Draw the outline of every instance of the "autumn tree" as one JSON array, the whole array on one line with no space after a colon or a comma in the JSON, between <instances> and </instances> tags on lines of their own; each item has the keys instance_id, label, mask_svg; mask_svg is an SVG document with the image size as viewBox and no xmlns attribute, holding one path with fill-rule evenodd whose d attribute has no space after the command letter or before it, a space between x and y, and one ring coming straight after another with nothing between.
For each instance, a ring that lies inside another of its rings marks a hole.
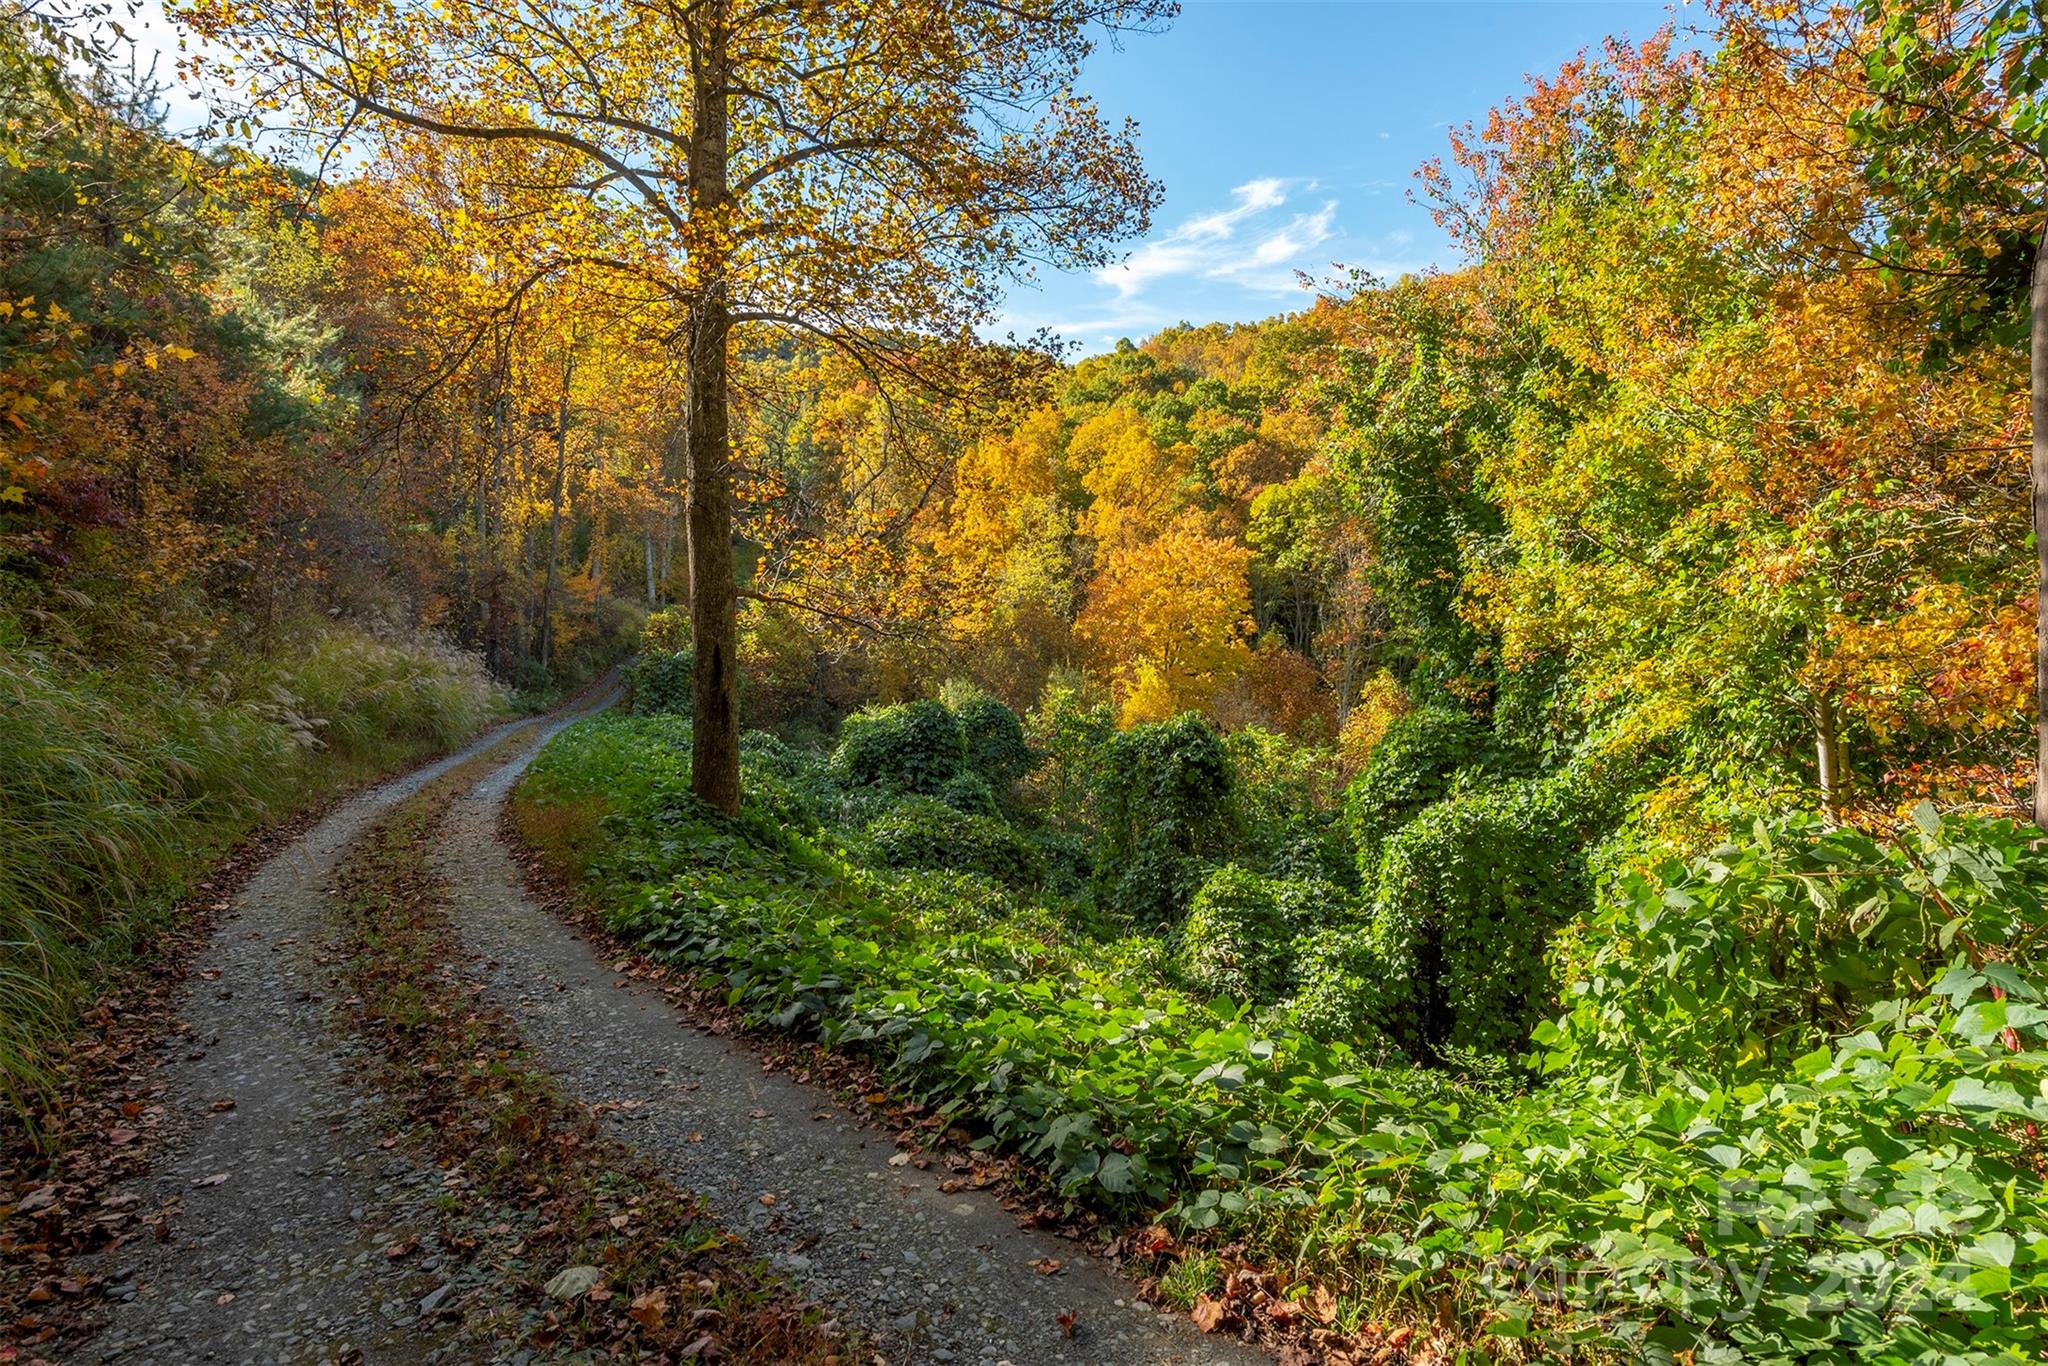
<instances>
[{"instance_id":1,"label":"autumn tree","mask_svg":"<svg viewBox=\"0 0 2048 1366\"><path fill-rule=\"evenodd\" d=\"M191 0L174 7L200 34L234 51L259 106L296 109L340 139L362 126L421 130L443 138L533 145L551 189L580 207L557 218L563 257L656 283L673 307L689 378L682 433L696 673L693 789L726 811L739 805L729 362L735 330L762 326L811 335L856 357L879 377L915 378L901 337L952 337L989 318L1003 281L1039 263L1088 266L1106 260L1107 244L1141 230L1159 191L1140 169L1132 128L1108 125L1072 83L1102 31L1161 26L1173 13L1169 0L1038 0L1001 5L955 0L617 4L327 3L323 0ZM617 232L589 232L594 215L624 222Z\"/></svg>"}]
</instances>

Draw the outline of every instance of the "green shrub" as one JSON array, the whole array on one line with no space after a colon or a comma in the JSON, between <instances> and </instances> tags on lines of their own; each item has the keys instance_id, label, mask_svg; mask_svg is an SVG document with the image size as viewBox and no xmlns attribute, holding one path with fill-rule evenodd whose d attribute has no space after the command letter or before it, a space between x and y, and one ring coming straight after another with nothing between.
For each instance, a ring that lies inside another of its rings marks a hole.
<instances>
[{"instance_id":1,"label":"green shrub","mask_svg":"<svg viewBox=\"0 0 2048 1366\"><path fill-rule=\"evenodd\" d=\"M937 794L966 764L966 744L959 721L941 703L928 700L866 709L846 718L832 763L834 771L847 786L880 786L904 792Z\"/></svg>"},{"instance_id":2,"label":"green shrub","mask_svg":"<svg viewBox=\"0 0 2048 1366\"><path fill-rule=\"evenodd\" d=\"M1023 725L1016 712L991 696L979 695L967 698L953 708L964 736L967 765L987 782L999 799L1007 800L1019 782L1034 768L1036 757L1026 741Z\"/></svg>"},{"instance_id":3,"label":"green shrub","mask_svg":"<svg viewBox=\"0 0 2048 1366\"><path fill-rule=\"evenodd\" d=\"M1291 949L1297 935L1344 913L1342 893L1327 883L1289 882L1264 877L1234 865L1225 865L1211 874L1194 897L1179 934L1181 971L1192 987L1209 995L1225 995L1239 1002L1278 1000L1292 986L1295 972Z\"/></svg>"},{"instance_id":4,"label":"green shrub","mask_svg":"<svg viewBox=\"0 0 2048 1366\"><path fill-rule=\"evenodd\" d=\"M1385 970L1379 1005L1389 1013L1381 1026L1420 1059L1438 1058L1446 1047L1505 1054L1517 1050L1554 998L1545 956L1552 933L1589 907L1583 864L1583 831L1559 781L1519 779L1491 784L1427 807L1386 842L1373 901L1371 932Z\"/></svg>"},{"instance_id":5,"label":"green shrub","mask_svg":"<svg viewBox=\"0 0 2048 1366\"><path fill-rule=\"evenodd\" d=\"M978 773L962 772L947 780L936 793L940 801L962 813L1000 819L1000 806L996 794L986 779Z\"/></svg>"},{"instance_id":6,"label":"green shrub","mask_svg":"<svg viewBox=\"0 0 2048 1366\"><path fill-rule=\"evenodd\" d=\"M1357 865L1369 890L1377 873L1384 842L1423 809L1447 795L1459 770L1486 764L1490 753L1488 733L1464 711L1438 705L1415 710L1395 720L1373 751L1365 769L1353 781L1344 796L1345 821L1356 855Z\"/></svg>"},{"instance_id":7,"label":"green shrub","mask_svg":"<svg viewBox=\"0 0 2048 1366\"><path fill-rule=\"evenodd\" d=\"M688 718L693 713L693 654L689 649L679 651L643 653L627 670L627 709L637 715L670 714Z\"/></svg>"},{"instance_id":8,"label":"green shrub","mask_svg":"<svg viewBox=\"0 0 2048 1366\"><path fill-rule=\"evenodd\" d=\"M692 639L689 609L684 606L671 606L648 613L641 630L640 649L649 654L671 654L686 653L691 649Z\"/></svg>"},{"instance_id":9,"label":"green shrub","mask_svg":"<svg viewBox=\"0 0 2048 1366\"><path fill-rule=\"evenodd\" d=\"M1031 845L1008 825L991 817L968 815L935 799L915 797L900 803L869 826L866 833L883 865L900 868L950 869L986 875L1013 887L1028 887L1041 882L1044 872Z\"/></svg>"},{"instance_id":10,"label":"green shrub","mask_svg":"<svg viewBox=\"0 0 2048 1366\"><path fill-rule=\"evenodd\" d=\"M1405 984L1393 983L1370 924L1346 924L1315 929L1289 945L1298 989L1288 1003L1288 1017L1296 1027L1321 1040L1349 1042L1368 1052L1384 1054L1392 1049L1387 1024L1395 1012L1408 1010L1410 1002Z\"/></svg>"},{"instance_id":11,"label":"green shrub","mask_svg":"<svg viewBox=\"0 0 2048 1366\"><path fill-rule=\"evenodd\" d=\"M1207 720L1190 712L1167 721L1137 726L1108 740L1097 768L1095 886L1101 904L1139 924L1154 927L1176 924L1210 863L1234 853L1237 831L1232 770L1217 731Z\"/></svg>"},{"instance_id":12,"label":"green shrub","mask_svg":"<svg viewBox=\"0 0 2048 1366\"><path fill-rule=\"evenodd\" d=\"M1057 675L1047 684L1039 704L1026 721L1027 737L1038 762L1026 782L1028 803L1051 820L1072 829L1091 825L1103 754L1117 733L1113 711L1107 702L1093 695L1079 675Z\"/></svg>"}]
</instances>

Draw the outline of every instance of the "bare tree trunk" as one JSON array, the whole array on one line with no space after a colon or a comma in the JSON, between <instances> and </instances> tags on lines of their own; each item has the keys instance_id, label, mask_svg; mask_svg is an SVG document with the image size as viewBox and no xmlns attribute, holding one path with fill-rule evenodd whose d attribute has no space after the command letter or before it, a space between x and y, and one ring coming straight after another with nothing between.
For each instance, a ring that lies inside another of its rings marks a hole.
<instances>
[{"instance_id":1,"label":"bare tree trunk","mask_svg":"<svg viewBox=\"0 0 2048 1366\"><path fill-rule=\"evenodd\" d=\"M643 527L643 542L646 603L650 610L658 608L655 541L652 527Z\"/></svg>"},{"instance_id":2,"label":"bare tree trunk","mask_svg":"<svg viewBox=\"0 0 2048 1366\"><path fill-rule=\"evenodd\" d=\"M1824 815L1832 822L1837 818L1843 798L1842 787L1842 769L1837 712L1831 693L1823 693L1816 699L1815 730L1818 786Z\"/></svg>"},{"instance_id":3,"label":"bare tree trunk","mask_svg":"<svg viewBox=\"0 0 2048 1366\"><path fill-rule=\"evenodd\" d=\"M727 362L729 301L719 246L728 188L728 69L726 19L722 2L707 5L695 50L690 188L692 220L706 229L691 250L702 263L701 285L689 316L687 419L689 469L686 497L687 540L693 644L692 790L705 803L733 815L739 811L739 722L736 659L736 607L730 501L730 446Z\"/></svg>"},{"instance_id":4,"label":"bare tree trunk","mask_svg":"<svg viewBox=\"0 0 2048 1366\"><path fill-rule=\"evenodd\" d=\"M573 354L565 363L557 426L557 465L553 482L547 558L541 606L541 637L540 660L543 670L551 667L552 617L559 559L559 538L566 471L566 457L570 411L570 388L573 371Z\"/></svg>"},{"instance_id":5,"label":"bare tree trunk","mask_svg":"<svg viewBox=\"0 0 2048 1366\"><path fill-rule=\"evenodd\" d=\"M2037 559L2037 591L2036 714L2037 766L2033 805L2035 823L2048 830L2048 225L2044 225L2043 237L2034 264L2030 320L2031 376L2031 500Z\"/></svg>"}]
</instances>

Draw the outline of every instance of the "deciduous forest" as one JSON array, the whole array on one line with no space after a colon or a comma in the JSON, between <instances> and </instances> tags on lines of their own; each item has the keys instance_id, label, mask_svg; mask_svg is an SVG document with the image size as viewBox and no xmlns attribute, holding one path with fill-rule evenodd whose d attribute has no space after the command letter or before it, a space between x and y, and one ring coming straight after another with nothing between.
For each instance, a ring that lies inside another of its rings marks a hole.
<instances>
[{"instance_id":1,"label":"deciduous forest","mask_svg":"<svg viewBox=\"0 0 2048 1366\"><path fill-rule=\"evenodd\" d=\"M178 0L179 70L140 70L118 6L0 0L0 1080L16 1122L0 1172L0 1360L68 1359L130 1303L77 1259L147 1240L118 1205L190 1080L148 1090L134 1004L218 951L261 903L216 870L250 838L394 791L321 911L344 1025L419 1162L469 1174L410 1238L493 1277L418 1314L469 1360L528 1351L668 1360L1212 1360L1116 1339L1083 1292L982 1340L840 1289L789 1192L735 1213L642 1126L607 1120L560 1045L469 969L459 778L499 755L528 887L599 978L643 984L897 1141L896 1171L1068 1241L1018 1275L1055 1299L1086 1272L1155 1307L1174 1347L1298 1361L2030 1362L2048 1339L2048 907L2048 692L2048 50L2038 9L2015 0L1711 0L1507 89L1414 177L1455 263L1393 279L1337 267L1263 322L1186 322L1085 355L1052 334L996 336L1004 292L1042 272L1106 267L1148 232L1162 199L1136 126L1082 92L1101 43L1175 41L1166 0L660 0L648 4ZM706 1082L675 1120L708 1150L754 1101ZM173 79L207 92L205 135L170 133L162 96ZM365 785L450 753L415 794Z\"/></svg>"}]
</instances>

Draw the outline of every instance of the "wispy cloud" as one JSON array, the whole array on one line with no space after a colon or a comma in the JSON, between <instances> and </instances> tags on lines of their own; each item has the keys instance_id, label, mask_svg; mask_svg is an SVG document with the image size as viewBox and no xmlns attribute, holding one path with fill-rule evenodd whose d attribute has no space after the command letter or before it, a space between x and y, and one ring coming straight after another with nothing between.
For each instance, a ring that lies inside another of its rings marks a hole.
<instances>
[{"instance_id":1,"label":"wispy cloud","mask_svg":"<svg viewBox=\"0 0 2048 1366\"><path fill-rule=\"evenodd\" d=\"M1273 176L1248 181L1232 190L1232 205L1189 218L1163 236L1140 245L1125 262L1098 270L1096 278L1115 289L1119 302L1133 301L1159 280L1190 277L1227 282L1262 293L1287 293L1295 288L1295 271L1304 263L1304 255L1333 236L1337 204L1331 199L1310 212L1282 213L1289 201L1289 183Z\"/></svg>"}]
</instances>

